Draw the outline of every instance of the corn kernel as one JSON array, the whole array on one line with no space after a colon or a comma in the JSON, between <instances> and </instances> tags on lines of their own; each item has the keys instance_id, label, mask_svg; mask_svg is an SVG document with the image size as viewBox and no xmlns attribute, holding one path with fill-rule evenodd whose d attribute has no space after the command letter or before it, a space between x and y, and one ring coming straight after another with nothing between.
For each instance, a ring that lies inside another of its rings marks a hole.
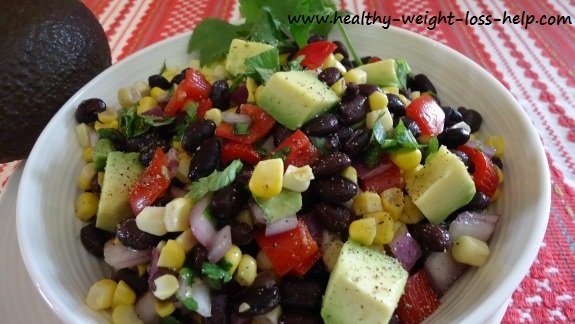
<instances>
[{"instance_id":1,"label":"corn kernel","mask_svg":"<svg viewBox=\"0 0 575 324\"><path fill-rule=\"evenodd\" d=\"M344 78L340 78L333 84L332 84L330 88L340 97L343 95L347 87L347 84Z\"/></svg>"},{"instance_id":2,"label":"corn kernel","mask_svg":"<svg viewBox=\"0 0 575 324\"><path fill-rule=\"evenodd\" d=\"M503 183L504 179L504 173L502 171L499 167L495 165L495 168L497 172L499 181L499 184Z\"/></svg>"},{"instance_id":3,"label":"corn kernel","mask_svg":"<svg viewBox=\"0 0 575 324\"><path fill-rule=\"evenodd\" d=\"M135 309L132 305L119 305L113 309L112 316L112 324L142 324L144 323L138 316Z\"/></svg>"},{"instance_id":4,"label":"corn kernel","mask_svg":"<svg viewBox=\"0 0 575 324\"><path fill-rule=\"evenodd\" d=\"M175 304L171 301L155 301L154 308L155 306L156 315L157 313L159 317L163 318L168 316L172 314L176 309Z\"/></svg>"},{"instance_id":5,"label":"corn kernel","mask_svg":"<svg viewBox=\"0 0 575 324\"><path fill-rule=\"evenodd\" d=\"M396 87L391 86L389 87L384 87L383 89L385 93L388 93L398 95L400 94L399 89L400 88Z\"/></svg>"},{"instance_id":6,"label":"corn kernel","mask_svg":"<svg viewBox=\"0 0 575 324\"><path fill-rule=\"evenodd\" d=\"M393 219L398 220L403 211L404 205L403 191L398 188L394 187L385 190L381 194L381 200L383 208L385 211L389 212Z\"/></svg>"},{"instance_id":7,"label":"corn kernel","mask_svg":"<svg viewBox=\"0 0 575 324\"><path fill-rule=\"evenodd\" d=\"M247 209L243 209L245 210L240 211L236 217L235 220L240 222L248 224L251 227L253 227L254 223L252 216L249 210Z\"/></svg>"},{"instance_id":8,"label":"corn kernel","mask_svg":"<svg viewBox=\"0 0 575 324\"><path fill-rule=\"evenodd\" d=\"M136 216L136 224L139 229L147 233L158 236L162 236L168 233L167 232L164 222L165 207L147 206Z\"/></svg>"},{"instance_id":9,"label":"corn kernel","mask_svg":"<svg viewBox=\"0 0 575 324\"><path fill-rule=\"evenodd\" d=\"M404 94L399 93L398 96L403 103L406 107L412 102L403 95ZM412 100L416 98L414 97L412 97Z\"/></svg>"},{"instance_id":10,"label":"corn kernel","mask_svg":"<svg viewBox=\"0 0 575 324\"><path fill-rule=\"evenodd\" d=\"M256 103L255 94L256 89L258 86L256 82L253 78L249 77L247 78L246 79L246 87L248 94L247 102L250 103Z\"/></svg>"},{"instance_id":11,"label":"corn kernel","mask_svg":"<svg viewBox=\"0 0 575 324\"><path fill-rule=\"evenodd\" d=\"M165 227L168 232L180 232L186 230L189 226L189 214L192 207L192 201L188 198L182 197L178 197L166 204L163 218Z\"/></svg>"},{"instance_id":12,"label":"corn kernel","mask_svg":"<svg viewBox=\"0 0 575 324\"><path fill-rule=\"evenodd\" d=\"M166 274L159 277L154 280L155 289L152 294L157 298L161 300L165 300L175 294L179 287L179 282L177 277L171 274Z\"/></svg>"},{"instance_id":13,"label":"corn kernel","mask_svg":"<svg viewBox=\"0 0 575 324\"><path fill-rule=\"evenodd\" d=\"M241 249L237 246L233 244L224 255L224 259L229 265L228 272L233 274L236 270L239 264L242 257L242 253Z\"/></svg>"},{"instance_id":14,"label":"corn kernel","mask_svg":"<svg viewBox=\"0 0 575 324\"><path fill-rule=\"evenodd\" d=\"M75 127L77 137L79 142L82 147L87 148L91 146L90 143L90 126L84 123L80 123Z\"/></svg>"},{"instance_id":15,"label":"corn kernel","mask_svg":"<svg viewBox=\"0 0 575 324\"><path fill-rule=\"evenodd\" d=\"M309 187L311 181L314 177L311 167L307 165L301 167L297 167L292 165L288 165L283 177L282 187L287 189L298 192L302 192L306 191Z\"/></svg>"},{"instance_id":16,"label":"corn kernel","mask_svg":"<svg viewBox=\"0 0 575 324\"><path fill-rule=\"evenodd\" d=\"M93 158L93 148L91 147L87 147L82 150L82 157L85 162L91 162Z\"/></svg>"},{"instance_id":17,"label":"corn kernel","mask_svg":"<svg viewBox=\"0 0 575 324\"><path fill-rule=\"evenodd\" d=\"M335 67L340 73L344 74L348 71L347 70L343 64L338 60L336 59L334 54L330 54L323 63L322 65L322 69L326 69L331 67Z\"/></svg>"},{"instance_id":18,"label":"corn kernel","mask_svg":"<svg viewBox=\"0 0 575 324\"><path fill-rule=\"evenodd\" d=\"M350 70L345 73L343 77L346 81L348 83L365 84L367 81L367 73L363 70L355 68Z\"/></svg>"},{"instance_id":19,"label":"corn kernel","mask_svg":"<svg viewBox=\"0 0 575 324\"><path fill-rule=\"evenodd\" d=\"M353 166L349 166L342 170L341 175L345 178L356 184L358 183L358 176L357 171Z\"/></svg>"},{"instance_id":20,"label":"corn kernel","mask_svg":"<svg viewBox=\"0 0 575 324\"><path fill-rule=\"evenodd\" d=\"M90 189L92 180L97 173L95 163L91 162L91 163L86 164L82 169L78 178L78 187L83 190L87 190Z\"/></svg>"},{"instance_id":21,"label":"corn kernel","mask_svg":"<svg viewBox=\"0 0 575 324\"><path fill-rule=\"evenodd\" d=\"M264 86L262 85L260 85L256 88L255 93L255 98L256 104L259 104L260 102L261 95L264 89Z\"/></svg>"},{"instance_id":22,"label":"corn kernel","mask_svg":"<svg viewBox=\"0 0 575 324\"><path fill-rule=\"evenodd\" d=\"M94 283L89 289L86 299L86 303L90 309L95 310L103 310L111 307L113 303L113 297L117 284L114 280L108 279L103 279Z\"/></svg>"},{"instance_id":23,"label":"corn kernel","mask_svg":"<svg viewBox=\"0 0 575 324\"><path fill-rule=\"evenodd\" d=\"M270 270L274 269L273 268L273 264L272 266L271 262L265 253L261 250L260 249L256 257L257 268L263 271Z\"/></svg>"},{"instance_id":24,"label":"corn kernel","mask_svg":"<svg viewBox=\"0 0 575 324\"><path fill-rule=\"evenodd\" d=\"M380 123L386 133L390 133L393 129L393 118L390 112L386 109L382 109L380 110L376 110L368 112L365 119L366 123L366 128L373 129L376 123Z\"/></svg>"},{"instance_id":25,"label":"corn kernel","mask_svg":"<svg viewBox=\"0 0 575 324\"><path fill-rule=\"evenodd\" d=\"M412 90L411 95L412 100L413 100L419 97L420 95L421 97L421 92L419 91L413 91Z\"/></svg>"},{"instance_id":26,"label":"corn kernel","mask_svg":"<svg viewBox=\"0 0 575 324\"><path fill-rule=\"evenodd\" d=\"M107 124L113 121L116 121L118 117L118 114L116 110L109 107L108 107L103 111L98 113L98 120L102 123Z\"/></svg>"},{"instance_id":27,"label":"corn kernel","mask_svg":"<svg viewBox=\"0 0 575 324\"><path fill-rule=\"evenodd\" d=\"M166 243L161 249L159 258L157 263L159 267L163 267L168 268L179 270L183 265L185 260L186 254L184 248L179 245L175 240L170 239Z\"/></svg>"},{"instance_id":28,"label":"corn kernel","mask_svg":"<svg viewBox=\"0 0 575 324\"><path fill-rule=\"evenodd\" d=\"M403 170L402 176L403 175L404 182L409 182L422 168L423 170L423 165L420 164L414 168L410 170Z\"/></svg>"},{"instance_id":29,"label":"corn kernel","mask_svg":"<svg viewBox=\"0 0 575 324\"><path fill-rule=\"evenodd\" d=\"M354 221L350 224L349 229L349 238L361 244L368 246L372 244L375 238L376 234L376 222L375 218L363 218Z\"/></svg>"},{"instance_id":30,"label":"corn kernel","mask_svg":"<svg viewBox=\"0 0 575 324\"><path fill-rule=\"evenodd\" d=\"M179 155L178 164L178 168L176 172L176 178L183 183L186 184L191 182L189 178L188 177L189 167L191 162L191 158L187 153L183 152Z\"/></svg>"},{"instance_id":31,"label":"corn kernel","mask_svg":"<svg viewBox=\"0 0 575 324\"><path fill-rule=\"evenodd\" d=\"M141 263L143 264L138 264L136 268L139 277L140 277L147 273L148 267L149 265L146 263Z\"/></svg>"},{"instance_id":32,"label":"corn kernel","mask_svg":"<svg viewBox=\"0 0 575 324\"><path fill-rule=\"evenodd\" d=\"M156 100L157 103L161 103L169 101L168 100L168 92L165 90L161 88L157 87L153 87L150 91L150 97L151 97Z\"/></svg>"},{"instance_id":33,"label":"corn kernel","mask_svg":"<svg viewBox=\"0 0 575 324\"><path fill-rule=\"evenodd\" d=\"M335 53L334 56L336 60L341 61L346 57L343 54L339 53Z\"/></svg>"},{"instance_id":34,"label":"corn kernel","mask_svg":"<svg viewBox=\"0 0 575 324\"><path fill-rule=\"evenodd\" d=\"M376 220L376 234L372 244L376 245L382 245L387 244L391 242L394 236L394 221L391 215L388 212L382 211L381 212L377 212L365 214L364 217L368 218L371 217Z\"/></svg>"},{"instance_id":35,"label":"corn kernel","mask_svg":"<svg viewBox=\"0 0 575 324\"><path fill-rule=\"evenodd\" d=\"M204 119L213 121L216 125L217 126L221 124L222 122L222 113L220 109L216 108L212 108L208 110L207 110L204 115Z\"/></svg>"},{"instance_id":36,"label":"corn kernel","mask_svg":"<svg viewBox=\"0 0 575 324\"><path fill-rule=\"evenodd\" d=\"M283 164L283 160L279 158L264 160L257 163L248 184L251 193L255 196L265 198L269 198L278 195L282 189L284 165Z\"/></svg>"},{"instance_id":37,"label":"corn kernel","mask_svg":"<svg viewBox=\"0 0 575 324\"><path fill-rule=\"evenodd\" d=\"M170 82L171 82L174 77L179 74L179 71L177 69L173 68L166 68L164 72L161 74L164 78Z\"/></svg>"},{"instance_id":38,"label":"corn kernel","mask_svg":"<svg viewBox=\"0 0 575 324\"><path fill-rule=\"evenodd\" d=\"M123 87L118 90L117 97L118 101L123 108L127 108L132 106L137 103L140 98L141 98L141 94L135 89L132 87Z\"/></svg>"},{"instance_id":39,"label":"corn kernel","mask_svg":"<svg viewBox=\"0 0 575 324\"><path fill-rule=\"evenodd\" d=\"M389 156L391 161L401 169L407 171L411 170L420 165L422 159L422 155L421 151L417 149L406 151L402 150L390 153Z\"/></svg>"},{"instance_id":40,"label":"corn kernel","mask_svg":"<svg viewBox=\"0 0 575 324\"><path fill-rule=\"evenodd\" d=\"M251 286L256 278L257 272L257 263L255 259L251 255L247 254L243 254L239 262L235 276L235 280L242 286Z\"/></svg>"},{"instance_id":41,"label":"corn kernel","mask_svg":"<svg viewBox=\"0 0 575 324\"><path fill-rule=\"evenodd\" d=\"M96 121L94 125L94 129L97 131L101 129L117 129L119 128L119 124L117 120L113 120L113 121L105 123L99 122L101 121Z\"/></svg>"},{"instance_id":42,"label":"corn kernel","mask_svg":"<svg viewBox=\"0 0 575 324\"><path fill-rule=\"evenodd\" d=\"M91 192L84 192L79 195L76 201L75 210L76 217L84 221L88 221L97 214L99 200L98 196Z\"/></svg>"},{"instance_id":43,"label":"corn kernel","mask_svg":"<svg viewBox=\"0 0 575 324\"><path fill-rule=\"evenodd\" d=\"M415 224L423 220L425 216L423 214L419 209L413 202L409 195L404 195L404 206L403 211L399 217L398 220L405 224Z\"/></svg>"},{"instance_id":44,"label":"corn kernel","mask_svg":"<svg viewBox=\"0 0 575 324\"><path fill-rule=\"evenodd\" d=\"M368 96L369 106L372 111L374 110L378 110L387 108L388 103L388 99L385 93L384 93L380 91L376 91L374 92Z\"/></svg>"},{"instance_id":45,"label":"corn kernel","mask_svg":"<svg viewBox=\"0 0 575 324\"><path fill-rule=\"evenodd\" d=\"M115 307L119 305L134 305L136 298L136 294L128 284L121 279L117 284L116 288L113 295L113 300L112 307Z\"/></svg>"},{"instance_id":46,"label":"corn kernel","mask_svg":"<svg viewBox=\"0 0 575 324\"><path fill-rule=\"evenodd\" d=\"M489 135L486 139L484 143L489 146L493 147L495 150L494 157L502 157L504 154L505 147L505 143L503 138L499 136Z\"/></svg>"},{"instance_id":47,"label":"corn kernel","mask_svg":"<svg viewBox=\"0 0 575 324\"><path fill-rule=\"evenodd\" d=\"M381 199L379 195L376 192L366 191L358 194L353 200L353 210L356 215L363 215L367 213L377 212L383 210Z\"/></svg>"},{"instance_id":48,"label":"corn kernel","mask_svg":"<svg viewBox=\"0 0 575 324\"><path fill-rule=\"evenodd\" d=\"M175 238L175 241L183 248L186 253L188 252L198 243L190 228L188 228Z\"/></svg>"},{"instance_id":49,"label":"corn kernel","mask_svg":"<svg viewBox=\"0 0 575 324\"><path fill-rule=\"evenodd\" d=\"M140 93L141 97L149 96L150 92L150 88L149 83L141 80L138 81L136 81L132 86L134 89Z\"/></svg>"},{"instance_id":50,"label":"corn kernel","mask_svg":"<svg viewBox=\"0 0 575 324\"><path fill-rule=\"evenodd\" d=\"M158 102L153 97L149 96L145 96L140 99L137 105L137 107L136 111L138 115L141 115L146 112L158 106Z\"/></svg>"},{"instance_id":51,"label":"corn kernel","mask_svg":"<svg viewBox=\"0 0 575 324\"><path fill-rule=\"evenodd\" d=\"M489 256L490 252L488 245L483 241L471 236L463 235L458 237L453 241L452 248L451 252L453 257L457 262L462 263L473 266L479 267L483 265L487 260Z\"/></svg>"}]
</instances>

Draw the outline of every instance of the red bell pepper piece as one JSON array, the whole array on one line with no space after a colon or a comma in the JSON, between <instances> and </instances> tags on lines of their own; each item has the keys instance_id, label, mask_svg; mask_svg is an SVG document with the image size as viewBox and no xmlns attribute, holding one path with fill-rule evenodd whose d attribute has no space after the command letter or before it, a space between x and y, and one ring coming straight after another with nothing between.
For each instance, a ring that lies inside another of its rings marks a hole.
<instances>
[{"instance_id":1,"label":"red bell pepper piece","mask_svg":"<svg viewBox=\"0 0 575 324\"><path fill-rule=\"evenodd\" d=\"M373 176L366 178L360 176L360 186L363 191L371 191L375 192L380 193L392 187L403 188L404 183L401 174L400 168L392 163L388 163L388 168L381 172Z\"/></svg>"},{"instance_id":2,"label":"red bell pepper piece","mask_svg":"<svg viewBox=\"0 0 575 324\"><path fill-rule=\"evenodd\" d=\"M400 299L397 310L396 311L399 317L401 323L410 324L420 323L432 314L439 307L440 303L438 296L433 290L426 273L423 269L408 278L403 295Z\"/></svg>"},{"instance_id":3,"label":"red bell pepper piece","mask_svg":"<svg viewBox=\"0 0 575 324\"><path fill-rule=\"evenodd\" d=\"M284 165L286 169L289 164L299 167L309 164L311 164L319 157L319 152L304 133L298 129L290 135L290 136L280 143L272 153L279 153L285 150L287 154L284 160Z\"/></svg>"},{"instance_id":4,"label":"red bell pepper piece","mask_svg":"<svg viewBox=\"0 0 575 324\"><path fill-rule=\"evenodd\" d=\"M482 152L477 148L466 146L459 146L457 149L467 154L474 165L473 180L475 184L476 190L482 192L491 198L494 195L499 183L499 177L494 165L490 159Z\"/></svg>"},{"instance_id":5,"label":"red bell pepper piece","mask_svg":"<svg viewBox=\"0 0 575 324\"><path fill-rule=\"evenodd\" d=\"M313 257L318 251L318 245L311 235L306 225L303 220L299 220L298 225L293 229L276 235L266 236L262 230L255 234L255 239L261 249L269 259L275 270L278 274L282 276L295 269L298 273L307 272L306 267L309 269L313 263L308 267L309 258Z\"/></svg>"},{"instance_id":6,"label":"red bell pepper piece","mask_svg":"<svg viewBox=\"0 0 575 324\"><path fill-rule=\"evenodd\" d=\"M314 265L322 256L321 251L318 250L316 253L310 256L299 265L290 272L297 276L304 276Z\"/></svg>"},{"instance_id":7,"label":"red bell pepper piece","mask_svg":"<svg viewBox=\"0 0 575 324\"><path fill-rule=\"evenodd\" d=\"M333 53L337 46L335 43L328 41L316 41L318 42L313 42L305 46L298 51L294 57L304 56L304 57L300 64L304 67L308 69L315 69L321 67L330 54Z\"/></svg>"},{"instance_id":8,"label":"red bell pepper piece","mask_svg":"<svg viewBox=\"0 0 575 324\"><path fill-rule=\"evenodd\" d=\"M136 182L132 186L129 191L129 197L131 208L134 214L138 215L145 207L149 206L153 203L160 197L166 193L170 185L170 178L168 172L168 158L161 148L157 148L150 163Z\"/></svg>"},{"instance_id":9,"label":"red bell pepper piece","mask_svg":"<svg viewBox=\"0 0 575 324\"><path fill-rule=\"evenodd\" d=\"M212 108L213 108L213 104L211 100L208 98L203 98L205 99L201 99L198 104L196 116L196 119L203 119L206 112L208 110Z\"/></svg>"},{"instance_id":10,"label":"red bell pepper piece","mask_svg":"<svg viewBox=\"0 0 575 324\"><path fill-rule=\"evenodd\" d=\"M427 94L423 94L411 102L406 109L406 116L415 121L415 122L419 127L421 131L421 135L425 137L430 137L438 135L443 131L445 119L445 114L443 110L435 100L434 98Z\"/></svg>"},{"instance_id":11,"label":"red bell pepper piece","mask_svg":"<svg viewBox=\"0 0 575 324\"><path fill-rule=\"evenodd\" d=\"M235 134L233 125L226 123L222 123L216 127L216 131L215 132L216 136L232 141L247 144L252 144L268 135L275 125L275 119L262 109L255 105L251 104L242 104L239 109L239 113L247 115L251 117L251 122L249 128L248 134L242 135Z\"/></svg>"},{"instance_id":12,"label":"red bell pepper piece","mask_svg":"<svg viewBox=\"0 0 575 324\"><path fill-rule=\"evenodd\" d=\"M241 143L228 141L222 145L221 153L220 157L222 164L226 165L233 160L238 159L249 164L254 165L258 163L262 158L261 154L256 151L250 144Z\"/></svg>"},{"instance_id":13,"label":"red bell pepper piece","mask_svg":"<svg viewBox=\"0 0 575 324\"><path fill-rule=\"evenodd\" d=\"M168 102L164 110L165 114L169 116L175 116L178 112L182 110L187 99L199 102L203 99L208 98L211 88L210 84L200 71L193 69L188 69L185 74L185 78L178 85L173 95Z\"/></svg>"}]
</instances>

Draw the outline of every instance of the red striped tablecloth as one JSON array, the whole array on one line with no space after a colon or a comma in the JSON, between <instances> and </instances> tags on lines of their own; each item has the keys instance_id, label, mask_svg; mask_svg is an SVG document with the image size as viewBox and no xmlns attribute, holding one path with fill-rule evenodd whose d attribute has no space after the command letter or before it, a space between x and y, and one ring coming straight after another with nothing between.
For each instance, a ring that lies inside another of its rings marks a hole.
<instances>
[{"instance_id":1,"label":"red striped tablecloth","mask_svg":"<svg viewBox=\"0 0 575 324\"><path fill-rule=\"evenodd\" d=\"M458 22L452 25L442 24L430 31L425 25L396 23L394 24L437 40L459 51L479 64L495 76L513 93L531 119L543 142L551 170L552 184L552 205L549 224L542 248L528 275L515 292L503 320L504 323L575 323L575 272L571 265L575 264L575 69L575 25L536 25L525 26L508 24L493 24L489 26L473 26ZM113 61L117 62L141 48L170 36L190 30L204 17L217 17L230 20L239 18L237 1L230 0L83 0L85 4L95 13L107 33L112 51ZM563 16L568 17L575 24L575 0L484 0L410 1L342 0L339 7L358 13L369 11L394 17L413 14L444 15L452 13L457 17L490 15L502 18L504 14L531 14L538 18ZM17 162L0 165L0 191L4 186Z\"/></svg>"}]
</instances>

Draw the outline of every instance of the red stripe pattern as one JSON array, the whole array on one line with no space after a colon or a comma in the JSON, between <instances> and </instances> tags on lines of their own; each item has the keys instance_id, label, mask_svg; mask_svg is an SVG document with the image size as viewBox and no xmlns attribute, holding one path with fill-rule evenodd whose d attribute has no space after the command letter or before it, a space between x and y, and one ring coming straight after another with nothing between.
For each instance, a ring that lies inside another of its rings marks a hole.
<instances>
[{"instance_id":1,"label":"red stripe pattern","mask_svg":"<svg viewBox=\"0 0 575 324\"><path fill-rule=\"evenodd\" d=\"M540 135L546 149L552 177L552 205L549 224L542 248L528 275L514 293L502 323L575 323L575 271L571 267L575 262L575 111L575 29L574 25L552 26L531 25L527 28L496 23L489 26L472 26L461 23L437 25L432 31L423 24L392 22L392 24L421 34L443 43L471 58L499 79L518 99L532 120ZM205 17L217 17L228 20L239 16L236 0L83 0L103 24L112 48L114 63L140 49L165 38L190 30ZM567 15L575 25L575 0L503 0L466 0L418 1L338 0L340 8L359 13L364 10L394 17L413 14L444 15L451 13L463 19L467 13L472 15L491 14L496 18L504 14L520 14L524 11L529 14L550 16ZM18 163L0 164L0 191L4 185Z\"/></svg>"}]
</instances>

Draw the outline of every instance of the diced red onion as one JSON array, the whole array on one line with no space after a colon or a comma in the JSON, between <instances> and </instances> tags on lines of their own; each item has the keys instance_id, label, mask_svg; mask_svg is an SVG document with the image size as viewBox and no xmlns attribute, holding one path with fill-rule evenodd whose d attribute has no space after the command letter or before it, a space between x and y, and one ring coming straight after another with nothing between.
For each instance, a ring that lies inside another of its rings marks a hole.
<instances>
[{"instance_id":1,"label":"diced red onion","mask_svg":"<svg viewBox=\"0 0 575 324\"><path fill-rule=\"evenodd\" d=\"M467 268L466 264L459 263L454 260L449 250L445 252L432 252L427 258L424 264L424 268L427 273L433 288L438 295L443 295L456 280Z\"/></svg>"},{"instance_id":2,"label":"diced red onion","mask_svg":"<svg viewBox=\"0 0 575 324\"><path fill-rule=\"evenodd\" d=\"M157 106L153 108L146 111L142 113L142 115L149 116L163 117L164 116L164 112L162 108L159 106Z\"/></svg>"},{"instance_id":3,"label":"diced red onion","mask_svg":"<svg viewBox=\"0 0 575 324\"><path fill-rule=\"evenodd\" d=\"M294 215L292 216L286 217L279 220L273 223L269 224L266 225L265 230L265 236L270 236L282 233L290 230L296 227L298 223L298 218Z\"/></svg>"},{"instance_id":4,"label":"diced red onion","mask_svg":"<svg viewBox=\"0 0 575 324\"><path fill-rule=\"evenodd\" d=\"M239 105L243 104L247 102L248 95L248 91L246 85L239 85L234 91L230 93L230 99L238 105Z\"/></svg>"},{"instance_id":5,"label":"diced red onion","mask_svg":"<svg viewBox=\"0 0 575 324\"><path fill-rule=\"evenodd\" d=\"M213 263L217 263L232 246L231 233L231 227L228 225L226 225L216 233L211 242L208 246L208 260Z\"/></svg>"},{"instance_id":6,"label":"diced red onion","mask_svg":"<svg viewBox=\"0 0 575 324\"><path fill-rule=\"evenodd\" d=\"M179 154L177 150L173 148L170 148L167 153L166 155L168 170L168 174L170 179L174 178L178 170L179 166L179 161L178 156Z\"/></svg>"},{"instance_id":7,"label":"diced red onion","mask_svg":"<svg viewBox=\"0 0 575 324\"><path fill-rule=\"evenodd\" d=\"M303 220L309 232L314 239L315 241L319 242L322 240L323 234L323 229L321 225L317 220L313 212L303 214L299 216L299 219Z\"/></svg>"},{"instance_id":8,"label":"diced red onion","mask_svg":"<svg viewBox=\"0 0 575 324\"><path fill-rule=\"evenodd\" d=\"M157 264L158 262L161 251L162 246L158 246L154 248L153 247L151 254L151 258L149 262L148 271L148 283L151 288L153 284L153 282L158 276L158 271L159 269Z\"/></svg>"},{"instance_id":9,"label":"diced red onion","mask_svg":"<svg viewBox=\"0 0 575 324\"><path fill-rule=\"evenodd\" d=\"M495 153L495 149L494 148L479 141L474 140L470 140L464 145L473 148L477 148L483 152L488 158L492 158L493 157Z\"/></svg>"},{"instance_id":10,"label":"diced red onion","mask_svg":"<svg viewBox=\"0 0 575 324\"><path fill-rule=\"evenodd\" d=\"M190 213L190 224L191 230L194 235L198 241L205 247L209 246L216 232L214 225L209 221L204 213L209 204L211 200L211 194L206 195L192 206Z\"/></svg>"},{"instance_id":11,"label":"diced red onion","mask_svg":"<svg viewBox=\"0 0 575 324\"><path fill-rule=\"evenodd\" d=\"M145 323L156 324L160 322L160 318L155 310L155 305L156 299L152 292L148 291L143 295L139 298L134 307L139 319Z\"/></svg>"},{"instance_id":12,"label":"diced red onion","mask_svg":"<svg viewBox=\"0 0 575 324\"><path fill-rule=\"evenodd\" d=\"M230 124L235 124L240 123L247 124L251 123L252 119L249 115L242 114L231 111L225 111L221 113L222 117L222 121L223 121Z\"/></svg>"},{"instance_id":13,"label":"diced red onion","mask_svg":"<svg viewBox=\"0 0 575 324\"><path fill-rule=\"evenodd\" d=\"M196 312L204 317L211 317L211 300L210 291L209 287L204 284L203 281L198 278L196 278L192 284L190 293L192 298L196 301L197 305Z\"/></svg>"},{"instance_id":14,"label":"diced red onion","mask_svg":"<svg viewBox=\"0 0 575 324\"><path fill-rule=\"evenodd\" d=\"M261 224L265 224L266 222L265 216L263 210L259 207L255 201L250 201L248 205L253 218L256 223Z\"/></svg>"},{"instance_id":15,"label":"diced red onion","mask_svg":"<svg viewBox=\"0 0 575 324\"><path fill-rule=\"evenodd\" d=\"M449 231L452 238L456 238L463 235L467 235L472 236L480 240L487 242L491 237L498 221L499 216L495 214L491 214L465 211L459 214L451 223L449 227Z\"/></svg>"},{"instance_id":16,"label":"diced red onion","mask_svg":"<svg viewBox=\"0 0 575 324\"><path fill-rule=\"evenodd\" d=\"M366 165L362 162L354 163L354 166L356 169L359 177L363 179L368 179L378 175L384 172L392 166L391 162L385 161L371 168Z\"/></svg>"},{"instance_id":17,"label":"diced red onion","mask_svg":"<svg viewBox=\"0 0 575 324\"><path fill-rule=\"evenodd\" d=\"M419 245L415 239L411 236L405 225L404 225L396 232L395 236L390 244L390 248L393 254L408 272L415 264L421 255L421 249Z\"/></svg>"},{"instance_id":18,"label":"diced red onion","mask_svg":"<svg viewBox=\"0 0 575 324\"><path fill-rule=\"evenodd\" d=\"M120 269L138 265L149 261L151 256L151 250L144 250L138 251L130 249L125 246L115 239L112 239L105 243L104 250L104 259L106 263L116 269Z\"/></svg>"},{"instance_id":19,"label":"diced red onion","mask_svg":"<svg viewBox=\"0 0 575 324\"><path fill-rule=\"evenodd\" d=\"M99 133L94 130L90 128L88 132L88 136L90 145L93 149L94 148L99 138Z\"/></svg>"}]
</instances>

